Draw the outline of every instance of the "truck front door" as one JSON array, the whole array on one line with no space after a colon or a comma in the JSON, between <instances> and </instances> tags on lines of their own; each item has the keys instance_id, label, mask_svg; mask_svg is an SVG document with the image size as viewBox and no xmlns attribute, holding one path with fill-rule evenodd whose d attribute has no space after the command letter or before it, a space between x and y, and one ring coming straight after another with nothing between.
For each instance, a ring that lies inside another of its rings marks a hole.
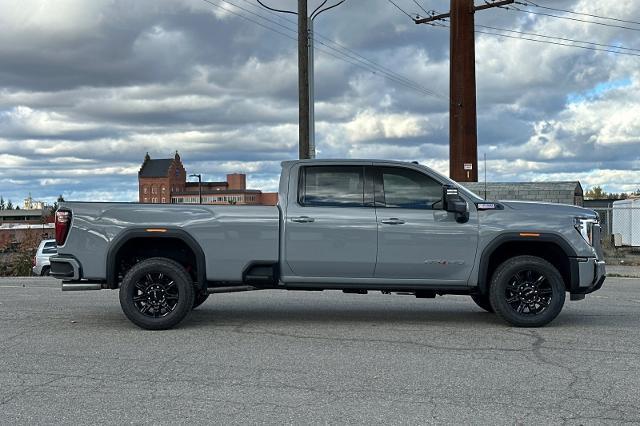
<instances>
[{"instance_id":1,"label":"truck front door","mask_svg":"<svg viewBox=\"0 0 640 426\"><path fill-rule=\"evenodd\" d=\"M401 167L375 167L375 197L378 225L378 256L375 274L375 278L400 279L414 279L436 284L466 285L473 267L477 249L478 237L478 218L475 206L470 203L469 220L465 223L457 223L454 213L445 212L442 208L442 184L430 176L418 170Z\"/></svg>"},{"instance_id":2,"label":"truck front door","mask_svg":"<svg viewBox=\"0 0 640 426\"><path fill-rule=\"evenodd\" d=\"M377 228L375 208L373 206L373 182L369 179L365 180L365 165L312 165L300 167L297 182L289 181L289 192L297 194L297 198L290 197L287 204L284 221L284 259L293 277L306 279L334 277L339 278L372 278L376 261L377 239Z\"/></svg>"}]
</instances>

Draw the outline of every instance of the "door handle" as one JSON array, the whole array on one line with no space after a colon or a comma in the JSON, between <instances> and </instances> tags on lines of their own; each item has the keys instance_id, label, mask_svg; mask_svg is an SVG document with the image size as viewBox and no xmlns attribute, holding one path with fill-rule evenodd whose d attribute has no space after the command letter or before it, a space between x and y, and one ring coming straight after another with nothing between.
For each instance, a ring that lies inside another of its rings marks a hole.
<instances>
[{"instance_id":1,"label":"door handle","mask_svg":"<svg viewBox=\"0 0 640 426\"><path fill-rule=\"evenodd\" d=\"M315 219L307 216L299 216L301 217L297 217L291 218L291 221L297 223L311 223L315 221Z\"/></svg>"},{"instance_id":2,"label":"door handle","mask_svg":"<svg viewBox=\"0 0 640 426\"><path fill-rule=\"evenodd\" d=\"M381 223L385 224L394 225L398 225L405 224L405 221L397 218L391 218L389 219L385 219L381 220Z\"/></svg>"}]
</instances>

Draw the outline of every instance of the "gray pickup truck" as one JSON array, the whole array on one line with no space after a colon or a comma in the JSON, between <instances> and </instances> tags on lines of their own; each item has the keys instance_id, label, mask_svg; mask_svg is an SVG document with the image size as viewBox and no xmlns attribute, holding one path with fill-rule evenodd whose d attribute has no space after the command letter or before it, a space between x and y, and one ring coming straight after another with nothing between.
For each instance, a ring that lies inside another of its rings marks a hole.
<instances>
[{"instance_id":1,"label":"gray pickup truck","mask_svg":"<svg viewBox=\"0 0 640 426\"><path fill-rule=\"evenodd\" d=\"M375 160L306 160L282 162L278 206L232 206L63 202L56 214L56 237L59 253L51 259L51 275L63 280L62 291L117 289L124 314L135 324L145 329L167 329L177 324L212 293L272 289L295 290L341 290L346 293L393 292L427 298L448 294L469 295L481 309L495 313L512 325L528 327L543 326L559 315L568 292L572 300L580 300L603 285L605 274L598 217L594 211L574 206L510 201L488 202L451 180L420 164Z\"/></svg>"}]
</instances>

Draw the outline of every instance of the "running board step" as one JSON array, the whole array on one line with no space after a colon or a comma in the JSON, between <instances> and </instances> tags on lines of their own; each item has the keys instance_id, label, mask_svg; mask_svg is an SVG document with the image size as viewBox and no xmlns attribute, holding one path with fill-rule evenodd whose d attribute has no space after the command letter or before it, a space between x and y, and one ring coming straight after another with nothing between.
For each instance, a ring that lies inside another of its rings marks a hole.
<instances>
[{"instance_id":1,"label":"running board step","mask_svg":"<svg viewBox=\"0 0 640 426\"><path fill-rule=\"evenodd\" d=\"M62 282L62 291L81 291L98 290L102 290L102 283L87 283L79 282L81 283L71 282Z\"/></svg>"},{"instance_id":2,"label":"running board step","mask_svg":"<svg viewBox=\"0 0 640 426\"><path fill-rule=\"evenodd\" d=\"M258 288L251 286L229 286L225 287L212 287L207 289L208 294L223 293L241 292L258 290Z\"/></svg>"}]
</instances>

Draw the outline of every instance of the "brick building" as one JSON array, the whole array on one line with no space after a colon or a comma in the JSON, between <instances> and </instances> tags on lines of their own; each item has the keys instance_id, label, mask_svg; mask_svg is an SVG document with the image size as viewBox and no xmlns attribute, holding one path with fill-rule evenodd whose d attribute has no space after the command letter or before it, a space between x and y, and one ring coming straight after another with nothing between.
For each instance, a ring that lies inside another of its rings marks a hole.
<instances>
[{"instance_id":1,"label":"brick building","mask_svg":"<svg viewBox=\"0 0 640 426\"><path fill-rule=\"evenodd\" d=\"M202 203L224 205L232 204L243 205L275 205L277 201L277 193L264 193L260 190L246 189L246 175L237 173L228 174L226 181L216 182L187 182L187 173L177 151L173 159L151 159L148 152L138 174L139 186L139 203L154 203L199 204L199 191L200 185L202 190Z\"/></svg>"}]
</instances>

